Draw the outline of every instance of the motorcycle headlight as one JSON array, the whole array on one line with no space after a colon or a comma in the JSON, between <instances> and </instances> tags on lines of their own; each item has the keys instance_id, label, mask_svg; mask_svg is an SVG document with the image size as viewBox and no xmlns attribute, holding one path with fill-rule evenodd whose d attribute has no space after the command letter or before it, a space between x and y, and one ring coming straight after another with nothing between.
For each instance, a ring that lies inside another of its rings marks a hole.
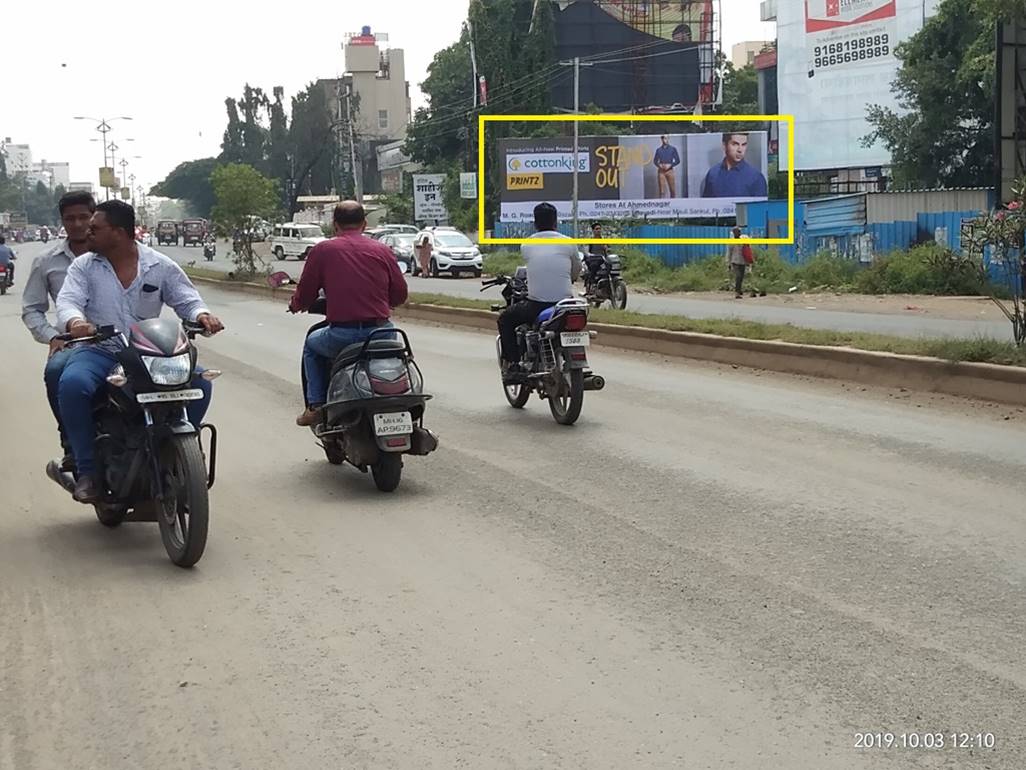
<instances>
[{"instance_id":1,"label":"motorcycle headlight","mask_svg":"<svg viewBox=\"0 0 1026 770\"><path fill-rule=\"evenodd\" d=\"M192 373L191 355L186 353L177 356L169 357L159 357L141 356L142 361L148 372L153 383L157 385L168 386L182 385L190 380Z\"/></svg>"}]
</instances>

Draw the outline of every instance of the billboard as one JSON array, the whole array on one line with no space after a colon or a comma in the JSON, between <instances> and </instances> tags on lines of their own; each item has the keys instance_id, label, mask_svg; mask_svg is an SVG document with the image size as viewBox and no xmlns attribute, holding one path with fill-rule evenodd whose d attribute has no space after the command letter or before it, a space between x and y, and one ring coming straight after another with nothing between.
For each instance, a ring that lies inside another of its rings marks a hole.
<instances>
[{"instance_id":1,"label":"billboard","mask_svg":"<svg viewBox=\"0 0 1026 770\"><path fill-rule=\"evenodd\" d=\"M711 42L714 36L714 0L661 0L606 0L598 4L605 13L638 31L657 37L678 42L704 41ZM561 0L560 6L564 8L576 2L594 3L594 0Z\"/></svg>"},{"instance_id":2,"label":"billboard","mask_svg":"<svg viewBox=\"0 0 1026 770\"><path fill-rule=\"evenodd\" d=\"M415 174L413 178L415 218L418 222L423 221L431 223L438 223L448 221L448 213L443 200L443 186L445 178L445 174Z\"/></svg>"},{"instance_id":3,"label":"billboard","mask_svg":"<svg viewBox=\"0 0 1026 770\"><path fill-rule=\"evenodd\" d=\"M642 218L661 220L700 217L735 216L737 203L767 200L768 142L766 131L728 134L719 133L580 137L577 155L578 183L578 216L583 219L609 219ZM562 220L572 216L574 154L572 137L499 140L498 149L503 168L499 218L503 222L532 222L534 208L542 200L555 205Z\"/></svg>"},{"instance_id":4,"label":"billboard","mask_svg":"<svg viewBox=\"0 0 1026 770\"><path fill-rule=\"evenodd\" d=\"M578 0L564 6L555 16L556 59L568 61L580 56L585 62L580 69L580 104L593 104L606 112L627 112L652 106L693 105L698 101L700 89L710 81L715 53L709 30L709 40L686 40L682 29L674 30L681 26L681 14L676 15L677 24L657 24L628 13L626 6L640 6L639 2L615 3ZM572 109L574 104L572 68L566 67L562 76L554 77L551 87L552 104L559 108ZM596 64L589 64L587 59L610 53L609 59ZM677 3L647 3L651 5L677 6ZM695 34L703 35L700 23Z\"/></svg>"},{"instance_id":5,"label":"billboard","mask_svg":"<svg viewBox=\"0 0 1026 770\"><path fill-rule=\"evenodd\" d=\"M879 142L865 148L861 140L873 131L865 118L870 105L898 108L891 86L899 67L894 48L920 30L928 16L934 13L939 0L797 0L778 5L778 91L781 112L795 115L795 168L802 171L888 165L891 157Z\"/></svg>"}]
</instances>

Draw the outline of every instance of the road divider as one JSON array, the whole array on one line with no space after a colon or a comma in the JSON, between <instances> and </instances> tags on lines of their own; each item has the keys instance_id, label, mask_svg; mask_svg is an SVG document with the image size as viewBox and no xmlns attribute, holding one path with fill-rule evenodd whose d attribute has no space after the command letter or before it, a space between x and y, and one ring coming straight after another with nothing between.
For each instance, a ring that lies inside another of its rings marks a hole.
<instances>
[{"instance_id":1,"label":"road divider","mask_svg":"<svg viewBox=\"0 0 1026 770\"><path fill-rule=\"evenodd\" d=\"M1022 406L1026 406L1026 367L950 361L944 359L838 347L736 337L605 323L590 323L589 328L599 333L593 344L624 350L700 360L773 371L840 380L875 386L895 387ZM496 315L487 310L413 302L397 310L397 317L496 332ZM294 286L275 289L259 284L213 279L192 274L194 282L283 302L291 297Z\"/></svg>"}]
</instances>

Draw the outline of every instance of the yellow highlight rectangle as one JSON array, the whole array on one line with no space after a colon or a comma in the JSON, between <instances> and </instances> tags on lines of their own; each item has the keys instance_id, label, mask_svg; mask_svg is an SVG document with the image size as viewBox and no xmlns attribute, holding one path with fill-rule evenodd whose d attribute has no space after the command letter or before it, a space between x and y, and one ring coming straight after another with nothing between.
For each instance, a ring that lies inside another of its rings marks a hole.
<instances>
[{"instance_id":1,"label":"yellow highlight rectangle","mask_svg":"<svg viewBox=\"0 0 1026 770\"><path fill-rule=\"evenodd\" d=\"M507 173L507 190L525 190L544 189L544 176L540 173Z\"/></svg>"},{"instance_id":2,"label":"yellow highlight rectangle","mask_svg":"<svg viewBox=\"0 0 1026 770\"><path fill-rule=\"evenodd\" d=\"M478 115L478 219L479 243L483 245L525 245L527 239L483 237L485 232L485 125L490 122L544 122L548 121L569 122L666 122L673 120L673 116L661 115L632 115L616 114L583 115L556 114L552 115ZM782 122L787 126L788 170L788 238L756 238L746 239L746 243L753 245L794 245L795 236L794 115L702 115L698 116L681 116L679 122ZM729 245L735 240L728 238L614 238L604 239L581 238L570 241L576 244L591 244L598 243L628 245L659 244L692 245ZM565 239L545 239L531 238L530 244L557 244L566 243ZM516 188L521 189L541 189L537 188Z\"/></svg>"}]
</instances>

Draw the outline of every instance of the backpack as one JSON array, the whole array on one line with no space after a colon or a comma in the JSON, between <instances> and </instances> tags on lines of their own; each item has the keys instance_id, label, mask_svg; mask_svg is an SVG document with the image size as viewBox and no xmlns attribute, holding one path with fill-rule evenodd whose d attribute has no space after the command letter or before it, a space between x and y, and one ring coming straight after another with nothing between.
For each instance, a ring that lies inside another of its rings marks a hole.
<instances>
[{"instance_id":1,"label":"backpack","mask_svg":"<svg viewBox=\"0 0 1026 770\"><path fill-rule=\"evenodd\" d=\"M754 263L754 254L752 249L750 245L746 244L742 246L742 256L746 264L751 265Z\"/></svg>"}]
</instances>

